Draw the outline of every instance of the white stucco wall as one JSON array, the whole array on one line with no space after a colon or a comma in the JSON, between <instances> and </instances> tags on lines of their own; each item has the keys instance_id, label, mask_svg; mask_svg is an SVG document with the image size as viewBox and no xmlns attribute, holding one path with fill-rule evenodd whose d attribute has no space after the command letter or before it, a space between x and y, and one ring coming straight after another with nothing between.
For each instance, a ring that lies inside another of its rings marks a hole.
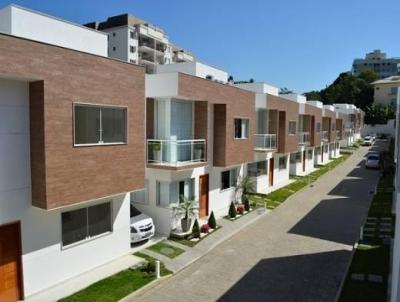
<instances>
[{"instance_id":1,"label":"white stucco wall","mask_svg":"<svg viewBox=\"0 0 400 302\"><path fill-rule=\"evenodd\" d=\"M129 61L129 48L128 44L129 38L129 31L127 25L122 27L114 28L104 30L108 35L108 56L125 61ZM136 62L138 62L137 56L135 56ZM115 46L115 51L114 49Z\"/></svg>"},{"instance_id":2,"label":"white stucco wall","mask_svg":"<svg viewBox=\"0 0 400 302\"><path fill-rule=\"evenodd\" d=\"M43 210L32 206L31 201L30 163L28 83L0 79L0 152L0 161L2 165L0 171L0 225L17 221L21 221L22 252L24 290L27 297L39 291L98 266L129 252L130 244L129 198L126 193L117 197L90 202L83 205L48 211ZM113 200L113 232L90 241L83 242L73 247L63 249L61 242L61 211L67 210L110 200Z\"/></svg>"},{"instance_id":3,"label":"white stucco wall","mask_svg":"<svg viewBox=\"0 0 400 302\"><path fill-rule=\"evenodd\" d=\"M167 98L172 97L176 97L178 94L178 73L174 72L172 73L148 74L146 74L145 79L146 84L145 87L145 94L146 98L152 97L163 97ZM169 66L168 65L161 65L163 66Z\"/></svg>"},{"instance_id":4,"label":"white stucco wall","mask_svg":"<svg viewBox=\"0 0 400 302\"><path fill-rule=\"evenodd\" d=\"M14 5L11 5L4 8L0 11L0 31L11 35L55 45L85 52L102 56L107 56L107 34L87 28L83 26L38 12L34 11Z\"/></svg>"}]
</instances>

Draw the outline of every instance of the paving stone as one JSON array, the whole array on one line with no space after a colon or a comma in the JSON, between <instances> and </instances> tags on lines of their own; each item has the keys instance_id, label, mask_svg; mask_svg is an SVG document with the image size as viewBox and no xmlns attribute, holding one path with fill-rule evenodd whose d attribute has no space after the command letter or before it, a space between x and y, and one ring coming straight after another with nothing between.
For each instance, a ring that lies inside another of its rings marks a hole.
<instances>
[{"instance_id":1,"label":"paving stone","mask_svg":"<svg viewBox=\"0 0 400 302\"><path fill-rule=\"evenodd\" d=\"M351 279L353 280L364 281L365 279L365 274L357 273L352 273L351 275Z\"/></svg>"},{"instance_id":2,"label":"paving stone","mask_svg":"<svg viewBox=\"0 0 400 302\"><path fill-rule=\"evenodd\" d=\"M368 277L368 281L376 283L382 283L383 281L383 277L380 275L369 274Z\"/></svg>"}]
</instances>

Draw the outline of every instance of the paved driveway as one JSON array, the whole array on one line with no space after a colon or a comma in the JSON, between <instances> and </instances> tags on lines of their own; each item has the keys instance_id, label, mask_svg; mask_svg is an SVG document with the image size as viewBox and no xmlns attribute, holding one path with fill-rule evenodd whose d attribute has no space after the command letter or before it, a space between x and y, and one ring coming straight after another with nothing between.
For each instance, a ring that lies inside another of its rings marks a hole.
<instances>
[{"instance_id":1,"label":"paved driveway","mask_svg":"<svg viewBox=\"0 0 400 302\"><path fill-rule=\"evenodd\" d=\"M371 192L374 188L379 177L379 172L365 169L363 165L363 158L368 150L364 147L357 151L343 164L319 179L313 186L300 191L275 210L225 242L184 270L137 297L134 301L272 301L276 302L295 301L334 301L351 254L352 245L358 240L360 227L364 222L372 196Z\"/></svg>"}]
</instances>

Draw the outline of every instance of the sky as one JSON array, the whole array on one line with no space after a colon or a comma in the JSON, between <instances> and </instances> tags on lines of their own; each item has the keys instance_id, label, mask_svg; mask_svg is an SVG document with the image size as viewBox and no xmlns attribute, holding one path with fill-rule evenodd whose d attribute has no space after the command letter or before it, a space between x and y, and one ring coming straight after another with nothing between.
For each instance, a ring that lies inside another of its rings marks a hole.
<instances>
[{"instance_id":1,"label":"sky","mask_svg":"<svg viewBox=\"0 0 400 302\"><path fill-rule=\"evenodd\" d=\"M109 16L125 13L129 13L160 27L168 33L171 42L193 52L199 61L224 69L237 80L247 80L252 78L256 81L263 81L279 87L285 87L299 93L323 88L331 83L341 72L351 70L352 59L363 57L368 52L378 48L388 53L388 57L400 57L399 20L400 0L301 0L185 0L79 0L18 0L10 1L0 0L0 7L13 3L81 24L93 21L103 21Z\"/></svg>"}]
</instances>

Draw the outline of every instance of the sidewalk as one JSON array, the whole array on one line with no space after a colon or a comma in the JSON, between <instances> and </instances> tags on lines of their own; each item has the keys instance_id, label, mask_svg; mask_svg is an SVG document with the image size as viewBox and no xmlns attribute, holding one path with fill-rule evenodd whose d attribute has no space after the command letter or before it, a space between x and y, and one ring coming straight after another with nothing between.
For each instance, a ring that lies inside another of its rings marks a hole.
<instances>
[{"instance_id":1,"label":"sidewalk","mask_svg":"<svg viewBox=\"0 0 400 302\"><path fill-rule=\"evenodd\" d=\"M190 265L192 263L209 252L222 242L228 239L249 225L267 214L270 210L257 209L252 212L234 221L231 221L223 218L217 221L217 223L221 228L206 237L193 247L186 246L171 240L166 240L165 242L171 245L185 250L184 253L172 259L147 249L140 250L143 253L153 257L163 262L168 269L175 273Z\"/></svg>"}]
</instances>

